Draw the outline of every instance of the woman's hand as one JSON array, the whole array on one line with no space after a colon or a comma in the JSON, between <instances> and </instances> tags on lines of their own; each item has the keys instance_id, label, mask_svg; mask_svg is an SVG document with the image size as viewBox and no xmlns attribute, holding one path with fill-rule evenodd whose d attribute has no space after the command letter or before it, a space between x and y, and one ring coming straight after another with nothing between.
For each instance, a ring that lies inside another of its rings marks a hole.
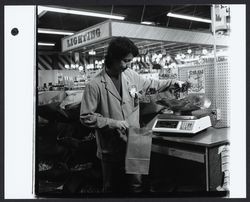
<instances>
[{"instance_id":1,"label":"woman's hand","mask_svg":"<svg viewBox=\"0 0 250 202\"><path fill-rule=\"evenodd\" d=\"M120 138L125 142L127 142L128 136L127 138L128 135L127 130L122 130L118 129L116 130Z\"/></svg>"},{"instance_id":2,"label":"woman's hand","mask_svg":"<svg viewBox=\"0 0 250 202\"><path fill-rule=\"evenodd\" d=\"M173 88L172 88L175 92L179 91L177 92L184 92L189 91L187 90L191 87L191 83L188 81L185 82L177 80L174 80Z\"/></svg>"},{"instance_id":3,"label":"woman's hand","mask_svg":"<svg viewBox=\"0 0 250 202\"><path fill-rule=\"evenodd\" d=\"M176 88L182 88L182 87L185 82L177 80L175 80L174 79L173 84Z\"/></svg>"},{"instance_id":4,"label":"woman's hand","mask_svg":"<svg viewBox=\"0 0 250 202\"><path fill-rule=\"evenodd\" d=\"M117 121L116 126L116 128L121 130L125 130L129 128L129 126L128 122L124 120L125 121Z\"/></svg>"}]
</instances>

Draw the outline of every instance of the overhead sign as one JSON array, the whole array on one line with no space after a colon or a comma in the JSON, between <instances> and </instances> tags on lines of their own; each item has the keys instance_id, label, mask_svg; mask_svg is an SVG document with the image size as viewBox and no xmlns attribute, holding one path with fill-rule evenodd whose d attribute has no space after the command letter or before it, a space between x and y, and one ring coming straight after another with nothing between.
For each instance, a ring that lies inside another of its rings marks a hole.
<instances>
[{"instance_id":1,"label":"overhead sign","mask_svg":"<svg viewBox=\"0 0 250 202\"><path fill-rule=\"evenodd\" d=\"M227 5L223 5L219 4L221 5L215 5L214 10L215 14L214 18L215 17L213 26L215 26L215 32L222 31L227 31L229 28L227 22L227 18L231 17L230 16L230 7Z\"/></svg>"},{"instance_id":2,"label":"overhead sign","mask_svg":"<svg viewBox=\"0 0 250 202\"><path fill-rule=\"evenodd\" d=\"M62 39L62 52L63 52L76 49L97 41L102 40L106 38L110 37L110 28L109 26L110 22L105 22L105 23L97 25L81 31L73 35L69 36L66 37Z\"/></svg>"}]
</instances>

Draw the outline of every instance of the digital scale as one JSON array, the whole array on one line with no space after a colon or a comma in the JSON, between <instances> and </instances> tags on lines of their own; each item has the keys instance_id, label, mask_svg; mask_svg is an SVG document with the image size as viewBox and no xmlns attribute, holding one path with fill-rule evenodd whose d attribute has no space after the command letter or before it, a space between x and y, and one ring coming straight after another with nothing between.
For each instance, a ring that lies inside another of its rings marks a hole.
<instances>
[{"instance_id":1,"label":"digital scale","mask_svg":"<svg viewBox=\"0 0 250 202\"><path fill-rule=\"evenodd\" d=\"M185 115L165 114L161 114L159 115L158 115L156 120L154 124L153 123L152 131L155 132L168 133L172 133L177 134L175 133L195 134L206 129L211 126L211 121L209 116L207 115Z\"/></svg>"}]
</instances>

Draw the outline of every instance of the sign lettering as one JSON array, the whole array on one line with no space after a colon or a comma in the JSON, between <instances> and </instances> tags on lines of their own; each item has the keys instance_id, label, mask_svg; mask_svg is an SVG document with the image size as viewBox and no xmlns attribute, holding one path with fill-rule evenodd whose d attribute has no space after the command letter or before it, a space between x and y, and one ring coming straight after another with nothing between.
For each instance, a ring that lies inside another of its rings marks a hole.
<instances>
[{"instance_id":1,"label":"sign lettering","mask_svg":"<svg viewBox=\"0 0 250 202\"><path fill-rule=\"evenodd\" d=\"M108 22L98 24L98 25L85 29L70 36L64 37L61 42L62 42L62 52L79 49L80 48L86 46L87 44L96 43L96 42L110 37L111 36L110 29L110 21L106 21Z\"/></svg>"},{"instance_id":2,"label":"sign lettering","mask_svg":"<svg viewBox=\"0 0 250 202\"><path fill-rule=\"evenodd\" d=\"M101 33L100 28L98 28L81 35L72 37L72 38L67 39L67 48L81 44L84 42L92 40L100 37L101 35Z\"/></svg>"}]
</instances>

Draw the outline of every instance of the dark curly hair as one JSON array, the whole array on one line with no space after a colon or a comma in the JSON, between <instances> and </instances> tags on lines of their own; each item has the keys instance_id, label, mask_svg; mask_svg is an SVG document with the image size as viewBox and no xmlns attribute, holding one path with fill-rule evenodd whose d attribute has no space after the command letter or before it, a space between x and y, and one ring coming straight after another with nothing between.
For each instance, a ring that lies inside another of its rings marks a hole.
<instances>
[{"instance_id":1,"label":"dark curly hair","mask_svg":"<svg viewBox=\"0 0 250 202\"><path fill-rule=\"evenodd\" d=\"M112 39L108 47L107 54L105 57L105 64L107 68L109 68L113 61L120 61L130 53L135 57L136 56L139 54L138 48L137 47L129 38L125 37L117 37L113 39Z\"/></svg>"}]
</instances>

